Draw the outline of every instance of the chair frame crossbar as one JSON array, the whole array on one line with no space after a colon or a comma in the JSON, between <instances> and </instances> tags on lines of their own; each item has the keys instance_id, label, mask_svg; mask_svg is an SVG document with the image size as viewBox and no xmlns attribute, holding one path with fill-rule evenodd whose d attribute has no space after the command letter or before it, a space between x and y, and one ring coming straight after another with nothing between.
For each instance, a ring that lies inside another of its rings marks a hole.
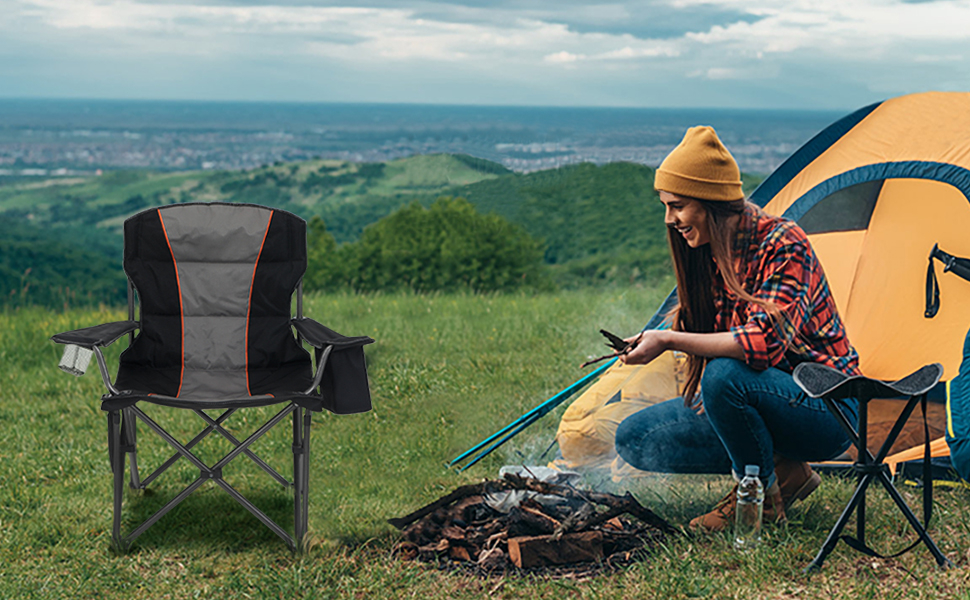
<instances>
[{"instance_id":1,"label":"chair frame crossbar","mask_svg":"<svg viewBox=\"0 0 970 600\"><path fill-rule=\"evenodd\" d=\"M277 535L294 551L301 551L307 530L309 489L309 450L311 411L291 402L242 442L221 425L239 409L229 408L214 419L200 408L193 410L208 426L187 443L182 444L136 405L107 412L109 457L113 475L114 501L112 536L113 543L119 551L125 552L136 538L206 482L211 480ZM294 532L292 536L228 483L222 476L222 469L240 455L245 455L282 486L294 488ZM201 471L199 477L187 486L160 509L126 535L121 532L125 468L124 453L129 455L130 473L129 487L142 490L180 459L183 458ZM248 448L291 414L293 425L293 482L289 481ZM140 480L137 463L137 424L139 419L177 452L145 478ZM218 433L235 447L230 452L210 466L190 450L212 433Z\"/></svg>"},{"instance_id":2,"label":"chair frame crossbar","mask_svg":"<svg viewBox=\"0 0 970 600\"><path fill-rule=\"evenodd\" d=\"M883 462L916 406L926 399L926 392L910 397L890 432L875 456L870 451L867 446L868 424L868 398L863 394L855 395L859 400L858 429L853 425L836 400L830 395L822 395L824 403L843 428L858 452L853 468L858 476L857 486L850 500L826 539L821 549L804 571L809 572L820 569L824 561L836 546L852 514L856 514L856 543L848 544L858 549L866 549L866 492L873 481L879 481L919 537L917 544L921 542L927 547L939 566L945 568L952 566L951 562L944 556L926 530L928 523L921 524L892 482L888 465ZM930 481L923 485L931 485Z\"/></svg>"}]
</instances>

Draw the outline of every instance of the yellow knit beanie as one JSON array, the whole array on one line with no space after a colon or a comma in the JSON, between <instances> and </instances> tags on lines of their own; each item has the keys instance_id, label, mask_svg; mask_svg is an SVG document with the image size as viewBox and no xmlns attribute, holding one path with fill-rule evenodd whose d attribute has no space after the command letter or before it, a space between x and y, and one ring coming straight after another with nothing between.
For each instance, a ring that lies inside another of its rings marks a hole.
<instances>
[{"instance_id":1,"label":"yellow knit beanie","mask_svg":"<svg viewBox=\"0 0 970 600\"><path fill-rule=\"evenodd\" d=\"M722 144L713 128L706 126L696 126L688 129L682 141L665 159L656 170L654 186L656 190L699 199L719 201L731 201L743 199L742 185L738 165L726 147Z\"/></svg>"}]
</instances>

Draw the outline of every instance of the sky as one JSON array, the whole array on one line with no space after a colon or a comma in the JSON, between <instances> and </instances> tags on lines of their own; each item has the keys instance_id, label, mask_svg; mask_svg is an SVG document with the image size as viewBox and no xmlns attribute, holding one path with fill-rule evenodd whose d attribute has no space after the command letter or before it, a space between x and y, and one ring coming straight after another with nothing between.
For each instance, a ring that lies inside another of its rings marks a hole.
<instances>
[{"instance_id":1,"label":"sky","mask_svg":"<svg viewBox=\"0 0 970 600\"><path fill-rule=\"evenodd\" d=\"M812 109L852 109L901 94L931 90L970 91L970 0L374 0L362 2L311 0L0 0L0 98L86 98L504 105Z\"/></svg>"}]
</instances>

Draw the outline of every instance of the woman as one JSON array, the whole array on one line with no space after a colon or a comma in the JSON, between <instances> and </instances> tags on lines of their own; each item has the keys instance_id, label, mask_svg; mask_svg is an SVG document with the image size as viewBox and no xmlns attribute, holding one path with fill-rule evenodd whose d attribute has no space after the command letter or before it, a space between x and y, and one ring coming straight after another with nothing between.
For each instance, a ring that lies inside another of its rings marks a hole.
<instances>
[{"instance_id":1,"label":"woman","mask_svg":"<svg viewBox=\"0 0 970 600\"><path fill-rule=\"evenodd\" d=\"M656 171L655 186L666 209L665 220L677 280L679 305L671 317L672 329L644 331L631 351L620 358L629 364L647 364L668 349L687 353L687 375L682 397L644 409L623 421L616 432L616 451L629 463L642 470L684 473L733 473L737 481L747 465L759 465L766 492L765 520L784 521L786 506L809 495L821 482L805 461L829 460L847 450L850 440L820 400L806 397L790 375L796 364L807 361L822 363L852 374L858 374L858 355L848 340L821 267L803 231L792 221L768 215L743 198L739 167L711 127L693 127ZM691 528L717 532L733 521L736 495L733 490L711 512L691 520ZM847 413L857 413L857 403L846 402Z\"/></svg>"}]
</instances>

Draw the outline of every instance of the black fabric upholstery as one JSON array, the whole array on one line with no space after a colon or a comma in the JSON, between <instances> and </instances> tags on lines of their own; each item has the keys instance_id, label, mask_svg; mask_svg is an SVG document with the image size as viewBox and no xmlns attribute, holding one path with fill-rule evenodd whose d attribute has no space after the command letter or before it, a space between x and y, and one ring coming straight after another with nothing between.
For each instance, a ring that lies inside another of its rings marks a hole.
<instances>
[{"instance_id":1,"label":"black fabric upholstery","mask_svg":"<svg viewBox=\"0 0 970 600\"><path fill-rule=\"evenodd\" d=\"M96 346L107 346L126 334L139 328L138 321L121 321L113 322L67 332L59 333L51 337L52 342L63 344L72 344L90 349Z\"/></svg>"},{"instance_id":2,"label":"black fabric upholstery","mask_svg":"<svg viewBox=\"0 0 970 600\"><path fill-rule=\"evenodd\" d=\"M335 350L369 344L375 341L368 336L348 337L338 333L309 318L292 319L292 323L300 335L310 344L315 347L334 346Z\"/></svg>"},{"instance_id":3,"label":"black fabric upholstery","mask_svg":"<svg viewBox=\"0 0 970 600\"><path fill-rule=\"evenodd\" d=\"M365 357L362 345L333 350L326 364L320 386L323 407L336 414L352 414L370 411L372 407L366 372Z\"/></svg>"},{"instance_id":4,"label":"black fabric upholstery","mask_svg":"<svg viewBox=\"0 0 970 600\"><path fill-rule=\"evenodd\" d=\"M135 289L139 299L141 328L130 347L122 353L116 384L118 388L173 395L178 393L181 370L182 343L181 328L181 309L178 284L174 261L157 210L150 210L137 214L124 222L124 268Z\"/></svg>"},{"instance_id":5,"label":"black fabric upholstery","mask_svg":"<svg viewBox=\"0 0 970 600\"><path fill-rule=\"evenodd\" d=\"M252 395L285 391L304 391L310 386L312 379L309 354L299 345L290 328L290 300L306 269L306 224L300 217L281 211L274 211L254 275L250 312L247 353L249 358L249 387Z\"/></svg>"}]
</instances>

